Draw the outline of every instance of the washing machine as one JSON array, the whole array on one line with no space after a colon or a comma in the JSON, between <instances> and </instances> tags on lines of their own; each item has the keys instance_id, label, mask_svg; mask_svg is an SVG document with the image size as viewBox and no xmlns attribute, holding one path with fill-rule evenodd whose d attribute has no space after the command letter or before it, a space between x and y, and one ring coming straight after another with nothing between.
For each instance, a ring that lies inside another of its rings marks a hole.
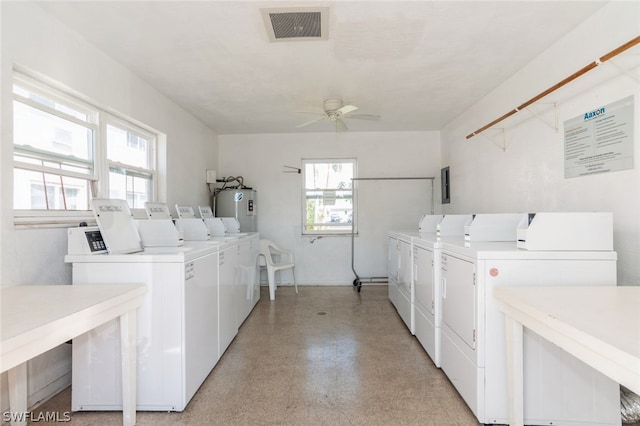
<instances>
[{"instance_id":1,"label":"washing machine","mask_svg":"<svg viewBox=\"0 0 640 426\"><path fill-rule=\"evenodd\" d=\"M187 205L176 205L176 210L179 217L176 221L176 226L184 231L185 237L185 246L211 246L218 249L218 307L219 317L218 328L219 348L220 356L224 353L237 334L240 327L260 299L258 258L260 247L259 234L255 232L239 232L239 222L234 218L222 218L231 220L229 226L224 226L224 236L210 236L216 226L208 226L207 222L219 221L220 218L214 218L209 206L199 206L200 218L196 217L194 208Z\"/></svg>"},{"instance_id":2,"label":"washing machine","mask_svg":"<svg viewBox=\"0 0 640 426\"><path fill-rule=\"evenodd\" d=\"M214 246L179 246L178 234L175 230L166 238L173 246L144 247L131 213L125 200L93 199L92 205L98 226L70 228L66 262L72 264L72 285L80 285L145 283L148 290L137 312L137 331L136 335L137 355L137 409L144 411L182 411L220 358L218 342L218 248ZM72 411L122 410L119 339L119 328L116 321L112 321L72 340ZM158 220L144 231L168 229Z\"/></svg>"},{"instance_id":3,"label":"washing machine","mask_svg":"<svg viewBox=\"0 0 640 426\"><path fill-rule=\"evenodd\" d=\"M213 237L207 241L201 240L185 241L186 247L214 246L218 249L218 309L219 313L218 334L220 355L224 353L237 334L241 326L260 299L259 276L259 269L258 262L260 241L258 232L250 232L226 237Z\"/></svg>"}]
</instances>

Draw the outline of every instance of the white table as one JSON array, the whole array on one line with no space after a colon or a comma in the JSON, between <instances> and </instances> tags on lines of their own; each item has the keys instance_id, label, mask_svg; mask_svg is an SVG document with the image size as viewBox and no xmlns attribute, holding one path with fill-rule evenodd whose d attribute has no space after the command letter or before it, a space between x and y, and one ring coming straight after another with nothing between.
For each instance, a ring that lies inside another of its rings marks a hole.
<instances>
[{"instance_id":1,"label":"white table","mask_svg":"<svg viewBox=\"0 0 640 426\"><path fill-rule=\"evenodd\" d=\"M495 289L494 295L501 303L501 309L505 313L509 390L510 426L523 425L523 327L527 328L634 392L640 395L640 286L603 287L504 287Z\"/></svg>"},{"instance_id":2,"label":"white table","mask_svg":"<svg viewBox=\"0 0 640 426\"><path fill-rule=\"evenodd\" d=\"M134 425L136 421L136 308L141 305L146 289L145 285L99 285L85 286L57 285L37 286L25 285L2 288L0 292L0 373L8 371L9 393L12 425L26 425L28 420L27 405L27 361L32 358L100 325L111 320L119 318L121 334L122 373L123 395L123 425Z\"/></svg>"}]
</instances>

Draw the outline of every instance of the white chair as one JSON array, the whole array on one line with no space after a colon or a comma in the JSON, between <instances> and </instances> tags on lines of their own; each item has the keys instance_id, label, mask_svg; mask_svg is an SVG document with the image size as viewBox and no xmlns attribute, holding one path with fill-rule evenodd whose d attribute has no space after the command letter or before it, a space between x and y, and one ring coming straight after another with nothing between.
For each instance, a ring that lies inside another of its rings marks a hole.
<instances>
[{"instance_id":1,"label":"white chair","mask_svg":"<svg viewBox=\"0 0 640 426\"><path fill-rule=\"evenodd\" d=\"M275 300L276 283L275 280L275 273L282 270L291 269L292 276L296 294L298 293L297 284L295 280L294 268L295 266L293 252L291 251L278 248L274 243L268 240L260 240L260 247L259 266L266 266L269 288L270 300Z\"/></svg>"}]
</instances>

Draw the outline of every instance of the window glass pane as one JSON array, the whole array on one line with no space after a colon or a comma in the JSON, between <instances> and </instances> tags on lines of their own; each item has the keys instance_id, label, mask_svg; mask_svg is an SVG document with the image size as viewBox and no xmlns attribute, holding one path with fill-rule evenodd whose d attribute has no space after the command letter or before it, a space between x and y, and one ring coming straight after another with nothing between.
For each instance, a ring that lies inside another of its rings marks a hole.
<instances>
[{"instance_id":1,"label":"window glass pane","mask_svg":"<svg viewBox=\"0 0 640 426\"><path fill-rule=\"evenodd\" d=\"M355 166L354 160L330 161L308 161L304 163L305 201L305 220L304 231L312 233L347 233L352 231L354 205L353 194L353 181Z\"/></svg>"},{"instance_id":2,"label":"window glass pane","mask_svg":"<svg viewBox=\"0 0 640 426\"><path fill-rule=\"evenodd\" d=\"M14 154L14 160L21 163L47 167L61 170L90 175L92 172L92 164L84 164L78 161L74 162L73 159L66 160L65 158L55 159L38 158L35 154L29 152L23 153L18 152ZM22 168L29 168L29 166L25 167L19 166Z\"/></svg>"},{"instance_id":3,"label":"window glass pane","mask_svg":"<svg viewBox=\"0 0 640 426\"><path fill-rule=\"evenodd\" d=\"M335 162L327 163L309 163L305 165L305 187L308 189L325 188L327 189L332 188L337 189L352 188L353 167L353 163Z\"/></svg>"},{"instance_id":4,"label":"window glass pane","mask_svg":"<svg viewBox=\"0 0 640 426\"><path fill-rule=\"evenodd\" d=\"M27 210L32 209L61 210L89 210L89 203L90 185L88 180L73 178L46 173L18 169L14 169L14 208Z\"/></svg>"},{"instance_id":5,"label":"window glass pane","mask_svg":"<svg viewBox=\"0 0 640 426\"><path fill-rule=\"evenodd\" d=\"M152 182L151 178L129 172L125 169L117 169L111 168L109 174L109 198L122 199L127 201L130 208L143 208L146 201L152 201L151 197L152 193Z\"/></svg>"},{"instance_id":6,"label":"window glass pane","mask_svg":"<svg viewBox=\"0 0 640 426\"><path fill-rule=\"evenodd\" d=\"M93 159L93 141L94 135L93 130L24 104L14 101L14 145L19 146L25 146L65 156L71 156L90 161Z\"/></svg>"},{"instance_id":7,"label":"window glass pane","mask_svg":"<svg viewBox=\"0 0 640 426\"><path fill-rule=\"evenodd\" d=\"M13 89L14 93L38 103L86 122L89 122L90 116L86 113L72 107L72 106L64 104L45 96L39 94L17 84L14 84Z\"/></svg>"},{"instance_id":8,"label":"window glass pane","mask_svg":"<svg viewBox=\"0 0 640 426\"><path fill-rule=\"evenodd\" d=\"M149 156L150 143L147 139L123 129L111 125L107 125L107 156L109 160L118 162L137 167L146 168L150 168L150 154Z\"/></svg>"},{"instance_id":9,"label":"window glass pane","mask_svg":"<svg viewBox=\"0 0 640 426\"><path fill-rule=\"evenodd\" d=\"M351 191L306 191L307 209L307 224L311 227L307 229L350 229L353 215L353 201Z\"/></svg>"}]
</instances>

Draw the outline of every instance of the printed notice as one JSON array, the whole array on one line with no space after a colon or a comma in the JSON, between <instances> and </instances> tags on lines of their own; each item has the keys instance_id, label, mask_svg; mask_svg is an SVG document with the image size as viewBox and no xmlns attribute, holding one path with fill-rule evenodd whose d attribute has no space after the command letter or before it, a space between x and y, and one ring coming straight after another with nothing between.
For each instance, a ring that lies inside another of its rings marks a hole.
<instances>
[{"instance_id":1,"label":"printed notice","mask_svg":"<svg viewBox=\"0 0 640 426\"><path fill-rule=\"evenodd\" d=\"M323 205L327 206L331 205L335 205L336 201L336 191L323 191Z\"/></svg>"},{"instance_id":2,"label":"printed notice","mask_svg":"<svg viewBox=\"0 0 640 426\"><path fill-rule=\"evenodd\" d=\"M633 165L634 117L634 97L630 96L617 102L586 112L580 116L564 122L565 170L565 178L632 169Z\"/></svg>"}]
</instances>

